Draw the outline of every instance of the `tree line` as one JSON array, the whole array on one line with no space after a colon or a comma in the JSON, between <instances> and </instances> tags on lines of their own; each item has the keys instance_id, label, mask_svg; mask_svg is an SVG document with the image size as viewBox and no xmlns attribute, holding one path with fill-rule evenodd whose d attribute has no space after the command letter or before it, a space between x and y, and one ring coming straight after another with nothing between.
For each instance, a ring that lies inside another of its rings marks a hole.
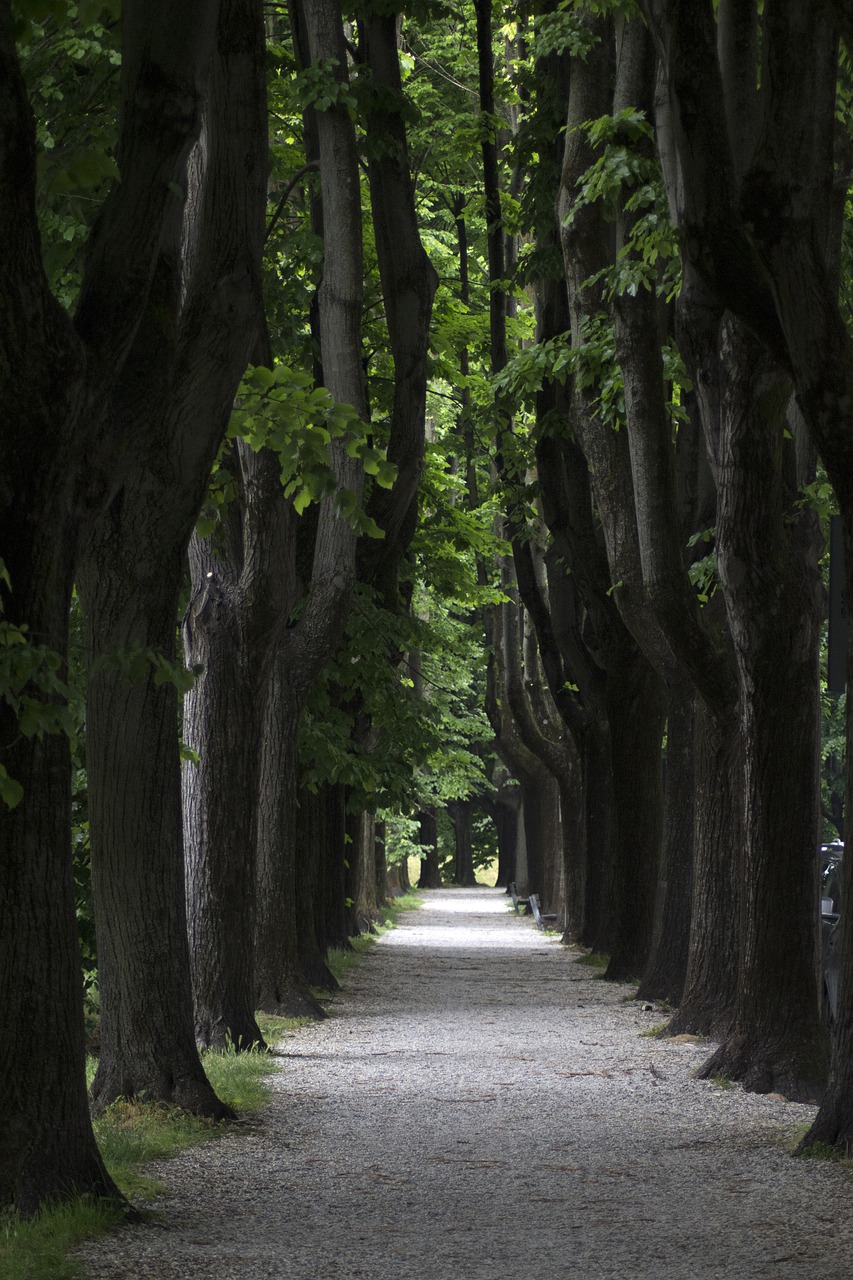
<instances>
[{"instance_id":1,"label":"tree line","mask_svg":"<svg viewBox=\"0 0 853 1280\"><path fill-rule=\"evenodd\" d=\"M669 1029L719 1040L703 1072L822 1104L807 1142L848 1143L853 1092L853 942L842 922L841 995L831 1038L821 1008L817 847L821 830L821 652L825 514L837 509L852 566L848 16L842 6L646 0L633 11L562 1L339 5L338 0L200 0L191 7L5 0L0 6L0 199L6 212L0 314L5 413L0 429L0 946L0 1200L25 1212L72 1192L117 1197L91 1134L90 1110L132 1095L226 1116L204 1073L199 1047L264 1047L255 1012L323 1014L312 989L333 983L324 956L377 917L394 863L421 852L423 885L438 882L437 825L453 819L456 879L472 883L476 840L497 848L500 881L539 894L566 937L610 956L606 974L674 1007ZM76 870L93 899L100 1012L99 1067L87 1098ZM841 708L833 707L833 755L842 756Z\"/></svg>"}]
</instances>

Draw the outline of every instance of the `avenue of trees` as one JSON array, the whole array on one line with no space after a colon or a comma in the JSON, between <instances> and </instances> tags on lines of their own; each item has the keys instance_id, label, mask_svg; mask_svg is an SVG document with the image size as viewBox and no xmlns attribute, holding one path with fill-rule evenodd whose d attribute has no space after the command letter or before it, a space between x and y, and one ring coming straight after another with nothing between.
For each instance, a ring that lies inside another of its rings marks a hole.
<instances>
[{"instance_id":1,"label":"avenue of trees","mask_svg":"<svg viewBox=\"0 0 853 1280\"><path fill-rule=\"evenodd\" d=\"M538 895L569 941L607 955L606 975L672 1007L669 1030L718 1041L702 1072L821 1105L807 1139L848 1150L853 1129L853 871L844 860L839 1003L831 1035L822 999L817 846L830 829L843 836L849 736L844 697L824 688L828 516L840 516L849 593L853 562L853 415L850 6L843 0L640 0L639 6L569 0L361 0L187 0L0 0L0 376L0 1206L26 1213L71 1194L119 1198L98 1152L89 1116L122 1096L149 1099L224 1119L198 1050L265 1048L256 1013L324 1016L314 991L334 985L326 954L372 925L418 855L421 886L474 882L476 861L498 856L498 883ZM99 1061L86 1092L83 966L100 999Z\"/></svg>"}]
</instances>

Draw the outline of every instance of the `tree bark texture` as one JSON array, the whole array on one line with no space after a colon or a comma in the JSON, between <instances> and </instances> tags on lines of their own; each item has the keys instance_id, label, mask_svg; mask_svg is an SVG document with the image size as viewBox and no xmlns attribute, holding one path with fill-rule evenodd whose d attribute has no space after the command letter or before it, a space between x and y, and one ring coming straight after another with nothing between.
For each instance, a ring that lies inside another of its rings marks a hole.
<instances>
[{"instance_id":1,"label":"tree bark texture","mask_svg":"<svg viewBox=\"0 0 853 1280\"><path fill-rule=\"evenodd\" d=\"M184 741L200 758L183 766L183 795L186 887L197 1043L206 1048L223 1048L227 1042L240 1049L263 1043L253 1012L255 995L254 954L256 843L256 804L260 748L259 685L269 660L283 595L290 596L282 569L281 542L289 535L277 459L267 450L257 454L240 444L229 457L237 490L218 540L192 537L189 552L192 594L182 628L186 665L202 668L184 701Z\"/></svg>"},{"instance_id":2,"label":"tree bark texture","mask_svg":"<svg viewBox=\"0 0 853 1280\"><path fill-rule=\"evenodd\" d=\"M665 768L665 803L664 812L665 834L662 847L662 863L658 882L651 952L637 992L639 1000L661 1000L675 1007L681 1002L685 982L692 910L694 823L694 782L693 720L695 695L692 683L686 677L672 683L669 690Z\"/></svg>"},{"instance_id":3,"label":"tree bark texture","mask_svg":"<svg viewBox=\"0 0 853 1280\"><path fill-rule=\"evenodd\" d=\"M724 325L722 353L724 372L718 558L738 664L745 785L741 878L742 886L739 982L732 1033L704 1069L713 1074L726 1074L759 1091L775 1091L800 1101L816 1101L822 1092L827 1068L827 1047L819 1013L815 977L818 968L815 925L819 912L814 854L819 840L818 737L818 643L822 600L818 569L821 540L815 514L799 504L795 473L784 471L793 451L785 446L789 381L739 321Z\"/></svg>"},{"instance_id":4,"label":"tree bark texture","mask_svg":"<svg viewBox=\"0 0 853 1280\"><path fill-rule=\"evenodd\" d=\"M367 109L366 136L369 184L377 258L394 370L394 387L387 457L399 470L390 491L375 485L366 507L386 536L381 540L364 539L359 551L360 577L373 583L388 608L398 608L398 581L400 564L407 551L417 524L419 485L424 459L428 346L433 299L439 279L421 243L408 154L395 13L370 12L360 24L366 61L375 90Z\"/></svg>"},{"instance_id":5,"label":"tree bark texture","mask_svg":"<svg viewBox=\"0 0 853 1280\"><path fill-rule=\"evenodd\" d=\"M323 666L342 640L355 574L355 535L332 498L320 504L310 581L300 619L282 630L270 665L264 703L268 732L264 735L258 829L258 912L256 930L257 982L265 1007L282 1009L289 1001L320 1012L299 969L296 924L297 883L293 831L297 799L296 734L306 699ZM370 419L361 349L363 251L358 158L353 124L344 105L334 104L315 115L321 178L324 234L323 276L318 292L318 318L324 383L336 401L353 405L362 421ZM348 76L340 5L334 0L295 4L300 30L306 38L311 61L329 61L342 84ZM364 478L359 460L350 458L338 442L331 442L328 456L339 489L351 490L360 500Z\"/></svg>"},{"instance_id":6,"label":"tree bark texture","mask_svg":"<svg viewBox=\"0 0 853 1280\"><path fill-rule=\"evenodd\" d=\"M96 524L80 556L79 582L85 615L89 667L88 740L94 896L101 968L102 1052L92 1096L101 1108L120 1096L152 1097L220 1116L225 1111L205 1080L194 1044L184 894L176 695L170 683L158 684L151 665L136 683L121 672L122 656L148 652L175 660L175 621L185 552L239 383L261 326L260 265L266 192L266 123L262 13L256 0L226 0L221 9L208 99L199 140L187 163L187 207L163 241L151 300L112 401L111 416L125 431L132 422L138 435L137 457L118 494Z\"/></svg>"},{"instance_id":7,"label":"tree bark texture","mask_svg":"<svg viewBox=\"0 0 853 1280\"><path fill-rule=\"evenodd\" d=\"M198 133L218 7L215 0L197 5L189 15L159 2L143 8L131 1L125 9L119 154L122 177L96 224L74 323L52 296L43 269L35 206L35 130L16 56L10 8L0 11L0 204L7 233L0 249L0 361L4 402L11 407L0 426L0 552L11 582L2 602L6 623L29 628L30 638L65 659L75 536L109 496L128 439L116 437L106 424L106 407L144 310L165 220L176 201L173 192ZM0 805L0 1007L3 1011L0 1057L0 1130L5 1135L0 1162L0 1203L30 1214L46 1202L80 1193L120 1198L95 1148L85 1093L81 989L70 862L70 770L67 744L59 735L22 739L11 707L0 704L0 764L23 789L23 800L11 811ZM45 1000L34 1016L28 993L35 991ZM24 691L41 701L44 692L32 686Z\"/></svg>"}]
</instances>

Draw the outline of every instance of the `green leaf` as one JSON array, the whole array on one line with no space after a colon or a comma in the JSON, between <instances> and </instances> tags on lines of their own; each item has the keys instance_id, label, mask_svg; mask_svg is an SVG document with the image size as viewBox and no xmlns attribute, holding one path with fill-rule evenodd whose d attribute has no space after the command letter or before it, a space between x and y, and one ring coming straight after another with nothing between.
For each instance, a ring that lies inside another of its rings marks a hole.
<instances>
[{"instance_id":1,"label":"green leaf","mask_svg":"<svg viewBox=\"0 0 853 1280\"><path fill-rule=\"evenodd\" d=\"M5 767L0 763L0 797L9 810L16 807L22 799L24 794L23 786L14 779L10 777Z\"/></svg>"}]
</instances>

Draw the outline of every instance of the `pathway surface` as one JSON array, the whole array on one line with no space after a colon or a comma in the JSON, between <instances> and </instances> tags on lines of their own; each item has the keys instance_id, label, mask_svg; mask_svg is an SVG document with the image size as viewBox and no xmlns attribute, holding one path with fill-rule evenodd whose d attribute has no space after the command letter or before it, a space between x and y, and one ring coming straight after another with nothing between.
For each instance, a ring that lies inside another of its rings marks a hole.
<instances>
[{"instance_id":1,"label":"pathway surface","mask_svg":"<svg viewBox=\"0 0 853 1280\"><path fill-rule=\"evenodd\" d=\"M691 1079L708 1046L660 1041L640 1035L662 1017L630 1000L631 989L604 983L560 945L510 913L499 890L435 891L372 949L332 1007L334 1016L286 1039L273 1101L260 1132L227 1136L159 1167L157 1175L168 1188L159 1224L130 1228L85 1249L85 1274L91 1280L356 1280L736 1280L846 1280L853 1272L853 1181L838 1165L792 1159L786 1152L814 1109Z\"/></svg>"}]
</instances>

